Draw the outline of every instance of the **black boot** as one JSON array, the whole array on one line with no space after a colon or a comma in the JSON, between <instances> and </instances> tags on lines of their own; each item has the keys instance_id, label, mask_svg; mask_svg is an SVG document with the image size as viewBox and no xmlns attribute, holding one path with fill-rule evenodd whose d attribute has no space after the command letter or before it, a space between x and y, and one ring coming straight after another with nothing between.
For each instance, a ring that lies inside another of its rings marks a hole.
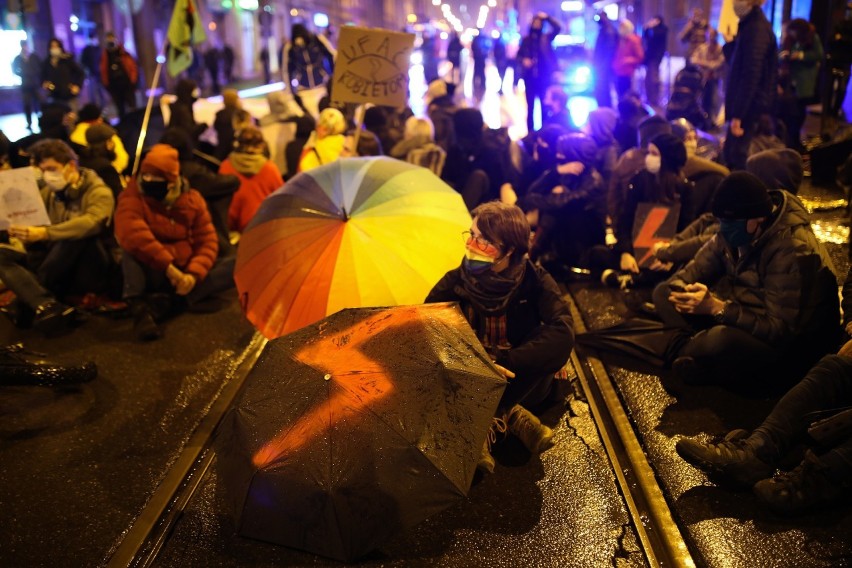
<instances>
[{"instance_id":1,"label":"black boot","mask_svg":"<svg viewBox=\"0 0 852 568\"><path fill-rule=\"evenodd\" d=\"M45 386L75 384L91 381L97 376L97 368L94 362L87 362L75 364L62 363L46 359L44 354L27 351L21 343L0 347L0 385L30 385Z\"/></svg>"},{"instance_id":2,"label":"black boot","mask_svg":"<svg viewBox=\"0 0 852 568\"><path fill-rule=\"evenodd\" d=\"M50 337L59 335L68 332L77 321L77 314L74 308L54 300L45 303L38 307L35 312L35 317L33 321L33 328L42 333Z\"/></svg>"},{"instance_id":3,"label":"black boot","mask_svg":"<svg viewBox=\"0 0 852 568\"><path fill-rule=\"evenodd\" d=\"M151 341L159 339L163 336L162 329L157 325L150 308L145 300L137 298L127 300L131 307L131 312L134 318L134 332L138 340L143 341Z\"/></svg>"}]
</instances>

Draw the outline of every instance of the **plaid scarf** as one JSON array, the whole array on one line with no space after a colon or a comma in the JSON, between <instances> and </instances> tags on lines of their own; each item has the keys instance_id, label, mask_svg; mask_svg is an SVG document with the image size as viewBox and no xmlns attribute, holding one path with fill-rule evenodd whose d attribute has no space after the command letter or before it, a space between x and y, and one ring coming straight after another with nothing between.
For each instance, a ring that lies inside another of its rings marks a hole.
<instances>
[{"instance_id":1,"label":"plaid scarf","mask_svg":"<svg viewBox=\"0 0 852 568\"><path fill-rule=\"evenodd\" d=\"M462 284L456 287L456 293L469 301L465 315L485 348L492 356L497 357L499 352L511 349L512 345L507 338L506 310L519 288L525 274L526 260L515 266L511 266L499 273L489 270L482 274L474 275L462 268L461 273Z\"/></svg>"}]
</instances>

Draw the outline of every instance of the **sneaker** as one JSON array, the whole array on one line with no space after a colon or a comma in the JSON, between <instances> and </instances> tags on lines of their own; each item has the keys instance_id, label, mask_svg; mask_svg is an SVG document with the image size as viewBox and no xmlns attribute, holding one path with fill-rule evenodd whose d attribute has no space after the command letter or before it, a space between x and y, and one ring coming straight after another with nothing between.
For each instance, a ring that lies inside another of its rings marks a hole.
<instances>
[{"instance_id":1,"label":"sneaker","mask_svg":"<svg viewBox=\"0 0 852 568\"><path fill-rule=\"evenodd\" d=\"M510 411L506 422L508 426L508 431L520 439L526 448L534 455L542 453L554 446L552 429L542 424L536 416L520 405L516 404Z\"/></svg>"},{"instance_id":2,"label":"sneaker","mask_svg":"<svg viewBox=\"0 0 852 568\"><path fill-rule=\"evenodd\" d=\"M97 375L97 368L94 362L89 361L79 364L68 364L46 359L46 355L25 349L21 343L0 347L0 385L24 385L47 386L77 384L93 380Z\"/></svg>"},{"instance_id":3,"label":"sneaker","mask_svg":"<svg viewBox=\"0 0 852 568\"><path fill-rule=\"evenodd\" d=\"M505 433L507 429L504 419L494 417L487 433L477 465L477 469L489 474L493 473L496 465L496 463L491 453L491 447L497 440L497 435Z\"/></svg>"},{"instance_id":4,"label":"sneaker","mask_svg":"<svg viewBox=\"0 0 852 568\"><path fill-rule=\"evenodd\" d=\"M733 489L749 489L757 482L771 476L775 470L773 466L759 459L751 448L744 443L749 433L740 429L731 432L719 441L703 442L694 439L684 438L678 440L675 447L677 452L685 461L707 473L714 480Z\"/></svg>"},{"instance_id":5,"label":"sneaker","mask_svg":"<svg viewBox=\"0 0 852 568\"><path fill-rule=\"evenodd\" d=\"M754 494L774 512L781 515L792 515L802 513L815 508L830 505L848 497L852 484L847 477L841 482L830 480L827 467L821 463L818 457L808 450L803 461L792 472L781 472L770 479L761 480L754 485Z\"/></svg>"},{"instance_id":6,"label":"sneaker","mask_svg":"<svg viewBox=\"0 0 852 568\"><path fill-rule=\"evenodd\" d=\"M68 331L77 320L77 314L75 309L69 306L56 301L50 301L38 307L35 312L35 316L33 322L33 328L42 333L48 336L56 336Z\"/></svg>"}]
</instances>

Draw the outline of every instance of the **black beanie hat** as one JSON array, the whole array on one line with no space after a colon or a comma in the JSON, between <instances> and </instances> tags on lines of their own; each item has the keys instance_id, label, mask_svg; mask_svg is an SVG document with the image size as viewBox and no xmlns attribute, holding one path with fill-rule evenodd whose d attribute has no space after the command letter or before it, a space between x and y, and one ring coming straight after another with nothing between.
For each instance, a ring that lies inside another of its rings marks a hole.
<instances>
[{"instance_id":1,"label":"black beanie hat","mask_svg":"<svg viewBox=\"0 0 852 568\"><path fill-rule=\"evenodd\" d=\"M651 139L660 134L672 132L672 127L661 115L653 115L644 119L639 123L638 128L640 143L640 147L646 148Z\"/></svg>"},{"instance_id":2,"label":"black beanie hat","mask_svg":"<svg viewBox=\"0 0 852 568\"><path fill-rule=\"evenodd\" d=\"M772 203L766 186L755 176L747 172L739 171L731 174L721 181L717 189L712 206L712 212L719 219L753 219L770 215L772 210Z\"/></svg>"},{"instance_id":3,"label":"black beanie hat","mask_svg":"<svg viewBox=\"0 0 852 568\"><path fill-rule=\"evenodd\" d=\"M678 137L670 133L662 133L652 138L649 143L654 145L659 149L661 156L661 164L663 169L670 172L679 172L686 165L687 155L685 145Z\"/></svg>"}]
</instances>

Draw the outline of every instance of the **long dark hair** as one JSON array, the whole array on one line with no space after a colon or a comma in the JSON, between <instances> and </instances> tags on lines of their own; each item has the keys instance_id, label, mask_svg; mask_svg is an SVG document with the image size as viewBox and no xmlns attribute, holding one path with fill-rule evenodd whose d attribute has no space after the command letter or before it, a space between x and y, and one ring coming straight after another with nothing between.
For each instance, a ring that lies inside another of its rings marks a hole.
<instances>
[{"instance_id":1,"label":"long dark hair","mask_svg":"<svg viewBox=\"0 0 852 568\"><path fill-rule=\"evenodd\" d=\"M782 49L789 51L794 47L795 43L799 43L802 48L809 48L813 46L815 38L815 27L807 21L801 18L792 19L787 25L787 29L782 44ZM795 41L791 36L793 33L796 37Z\"/></svg>"}]
</instances>

